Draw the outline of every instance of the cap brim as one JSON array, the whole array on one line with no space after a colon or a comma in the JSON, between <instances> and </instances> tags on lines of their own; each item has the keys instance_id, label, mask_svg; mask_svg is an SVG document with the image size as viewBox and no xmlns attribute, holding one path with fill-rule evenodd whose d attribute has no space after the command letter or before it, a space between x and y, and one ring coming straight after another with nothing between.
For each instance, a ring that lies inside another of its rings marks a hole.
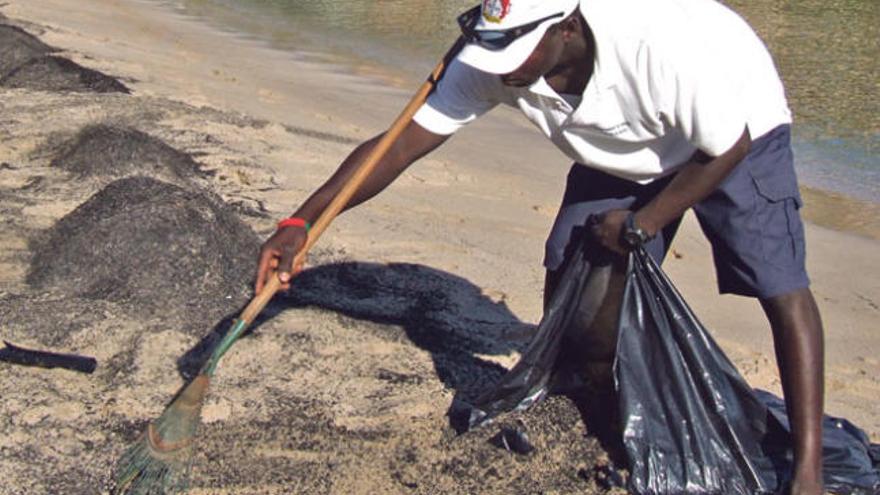
<instances>
[{"instance_id":1,"label":"cap brim","mask_svg":"<svg viewBox=\"0 0 880 495\"><path fill-rule=\"evenodd\" d=\"M494 74L508 74L520 67L529 57L540 42L549 27L556 23L559 19L543 23L530 32L517 39L502 50L490 50L469 42L457 56L458 60L479 70Z\"/></svg>"}]
</instances>

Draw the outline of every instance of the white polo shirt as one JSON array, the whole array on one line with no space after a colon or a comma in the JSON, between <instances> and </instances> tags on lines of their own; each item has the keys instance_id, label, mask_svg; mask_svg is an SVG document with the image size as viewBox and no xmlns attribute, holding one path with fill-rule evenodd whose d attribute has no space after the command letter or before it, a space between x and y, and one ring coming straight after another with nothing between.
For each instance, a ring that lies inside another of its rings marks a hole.
<instances>
[{"instance_id":1,"label":"white polo shirt","mask_svg":"<svg viewBox=\"0 0 880 495\"><path fill-rule=\"evenodd\" d=\"M415 116L415 121L433 134L449 135L500 103L518 107L558 148L577 162L626 179L646 183L663 176L688 160L697 148L715 157L731 148L747 126L753 139L792 119L781 82L767 48L740 16L714 0L582 0L580 8L596 40L596 60L593 74L576 107L568 102L577 99L558 95L543 78L528 88L506 87L497 75L485 73L457 61L452 62L437 88Z\"/></svg>"}]
</instances>

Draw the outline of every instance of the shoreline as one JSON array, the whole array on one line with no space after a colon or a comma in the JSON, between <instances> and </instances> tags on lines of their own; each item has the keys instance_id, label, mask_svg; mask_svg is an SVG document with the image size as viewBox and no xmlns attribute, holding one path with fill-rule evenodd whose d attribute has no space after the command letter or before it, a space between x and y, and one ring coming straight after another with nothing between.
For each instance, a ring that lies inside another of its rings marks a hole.
<instances>
[{"instance_id":1,"label":"shoreline","mask_svg":"<svg viewBox=\"0 0 880 495\"><path fill-rule=\"evenodd\" d=\"M378 493L471 493L490 483L485 493L511 493L527 478L533 491L607 493L575 473L601 462L602 448L587 434L576 410L564 400L549 400L525 415L538 450L534 456L511 461L511 454L488 445L494 429L459 438L449 431L446 410L461 391L490 382L513 363L541 314L543 242L557 209L569 161L548 144L513 110L499 108L406 172L384 193L337 219L310 256L308 283L329 285L307 304L289 295L274 302L271 317L230 352L216 374L216 391L206 405L194 493L211 493L218 484L231 493ZM1 88L0 207L9 233L0 243L0 314L7 314L2 336L27 348L54 346L98 358L98 372L91 376L2 365L11 378L1 387L0 427L11 453L0 466L1 493L54 493L33 470L51 464L64 483L104 487L109 465L183 382L176 359L197 348L208 329L182 330L167 322L124 313L122 308L103 301L74 306L60 295L50 297L27 284L32 240L91 197L94 191L49 167L52 148L92 123L132 126L193 157L209 176L200 183L238 210L241 219L262 239L332 172L353 146L386 128L416 88L392 83L374 69L320 62L267 47L265 43L224 32L148 0L70 0L15 0L0 7L0 12L77 63L123 80L133 94L108 96ZM808 267L826 328L826 412L850 420L880 442L880 359L876 321L880 313L879 229L869 205L805 187L807 230ZM715 293L711 252L692 214L687 214L664 269L751 386L779 392L770 331L756 301ZM50 341L26 315L71 327L69 340ZM438 342L462 337L491 344L475 349L439 349ZM856 233L820 226L841 221Z\"/></svg>"}]
</instances>

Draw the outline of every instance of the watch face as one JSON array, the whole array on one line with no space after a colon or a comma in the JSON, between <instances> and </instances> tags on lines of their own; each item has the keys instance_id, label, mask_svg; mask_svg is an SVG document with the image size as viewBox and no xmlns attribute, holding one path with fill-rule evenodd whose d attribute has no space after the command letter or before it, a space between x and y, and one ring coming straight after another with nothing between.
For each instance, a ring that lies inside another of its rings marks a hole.
<instances>
[{"instance_id":1,"label":"watch face","mask_svg":"<svg viewBox=\"0 0 880 495\"><path fill-rule=\"evenodd\" d=\"M634 249L648 241L648 235L641 229L634 224L634 217L631 213L627 218L623 229L621 238L624 244L625 244L629 247Z\"/></svg>"}]
</instances>

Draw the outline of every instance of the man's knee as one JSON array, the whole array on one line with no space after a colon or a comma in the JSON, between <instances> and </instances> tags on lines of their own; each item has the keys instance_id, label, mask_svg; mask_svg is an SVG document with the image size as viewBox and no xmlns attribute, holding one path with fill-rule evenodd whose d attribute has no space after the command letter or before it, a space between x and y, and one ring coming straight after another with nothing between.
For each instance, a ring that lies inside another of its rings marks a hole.
<instances>
[{"instance_id":1,"label":"man's knee","mask_svg":"<svg viewBox=\"0 0 880 495\"><path fill-rule=\"evenodd\" d=\"M796 319L799 317L809 317L813 318L818 316L818 309L811 291L808 286L781 294L770 297L760 298L759 301L770 319L772 325L776 321L781 322L785 320Z\"/></svg>"}]
</instances>

